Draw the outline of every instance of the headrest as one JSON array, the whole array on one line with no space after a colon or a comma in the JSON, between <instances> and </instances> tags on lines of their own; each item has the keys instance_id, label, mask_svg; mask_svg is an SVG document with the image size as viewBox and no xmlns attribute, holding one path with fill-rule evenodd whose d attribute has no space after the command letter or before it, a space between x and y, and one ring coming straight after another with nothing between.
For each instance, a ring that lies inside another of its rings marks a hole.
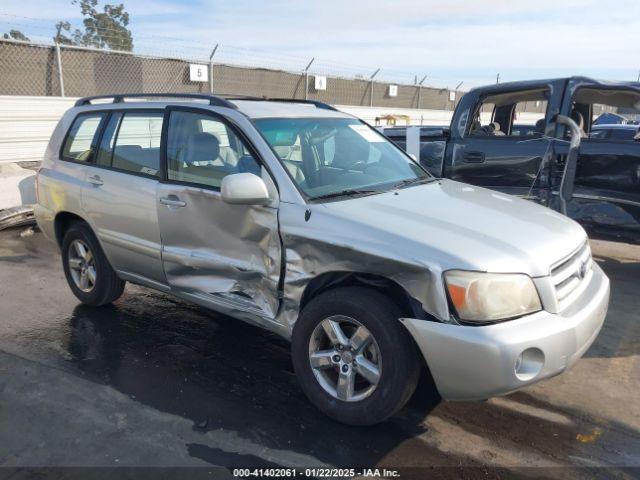
<instances>
[{"instance_id":1,"label":"headrest","mask_svg":"<svg viewBox=\"0 0 640 480\"><path fill-rule=\"evenodd\" d=\"M578 111L577 110L573 110L571 114L571 118L575 121L579 128L583 129L584 125L584 118L582 114Z\"/></svg>"},{"instance_id":2,"label":"headrest","mask_svg":"<svg viewBox=\"0 0 640 480\"><path fill-rule=\"evenodd\" d=\"M258 176L261 176L261 167L251 155L243 155L239 160L237 164L237 169L239 173L252 173Z\"/></svg>"},{"instance_id":3,"label":"headrest","mask_svg":"<svg viewBox=\"0 0 640 480\"><path fill-rule=\"evenodd\" d=\"M219 157L220 151L220 142L216 135L204 132L200 132L192 135L189 139L187 148L186 163L190 164L197 161L214 161Z\"/></svg>"},{"instance_id":4,"label":"headrest","mask_svg":"<svg viewBox=\"0 0 640 480\"><path fill-rule=\"evenodd\" d=\"M335 151L332 166L338 168L349 169L355 164L359 162L366 162L369 156L370 148L368 143L355 132L339 132L335 137Z\"/></svg>"}]
</instances>

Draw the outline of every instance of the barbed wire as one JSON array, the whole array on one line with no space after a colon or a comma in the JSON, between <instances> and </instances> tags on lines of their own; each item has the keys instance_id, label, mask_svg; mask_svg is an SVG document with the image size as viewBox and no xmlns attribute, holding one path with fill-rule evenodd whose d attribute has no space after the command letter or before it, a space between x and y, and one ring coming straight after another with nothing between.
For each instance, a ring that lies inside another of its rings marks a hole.
<instances>
[{"instance_id":1,"label":"barbed wire","mask_svg":"<svg viewBox=\"0 0 640 480\"><path fill-rule=\"evenodd\" d=\"M213 61L217 63L246 67L278 69L298 73L302 72L312 58L257 48L232 45L220 42L207 42L197 39L188 39L144 33L135 33L133 37L133 53L174 58L189 58L207 62L214 48L217 48ZM309 69L309 75L321 75L364 80L369 80L372 74L380 68L376 81L414 86L425 74L421 72L413 73L385 67L384 65L371 66L348 63L324 58L317 56ZM0 12L0 30L7 33L11 30L18 30L34 42L53 45L56 32L55 23L49 24L47 20ZM459 79L449 79L429 74L423 87L443 88L448 89L460 83ZM122 40L121 31L108 27L100 28L100 36L109 43L116 44ZM63 34L69 36L73 34L74 26ZM473 86L474 82L464 81L465 87Z\"/></svg>"}]
</instances>

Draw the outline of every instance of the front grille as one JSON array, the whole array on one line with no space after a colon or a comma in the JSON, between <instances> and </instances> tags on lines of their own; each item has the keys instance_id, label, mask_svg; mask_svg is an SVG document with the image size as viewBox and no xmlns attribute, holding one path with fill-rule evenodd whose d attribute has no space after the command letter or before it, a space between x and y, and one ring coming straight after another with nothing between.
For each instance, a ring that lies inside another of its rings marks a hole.
<instances>
[{"instance_id":1,"label":"front grille","mask_svg":"<svg viewBox=\"0 0 640 480\"><path fill-rule=\"evenodd\" d=\"M592 259L589 245L587 241L577 250L568 257L551 268L551 279L554 286L558 303L561 308L570 302L572 293L576 292L591 277L592 265Z\"/></svg>"}]
</instances>

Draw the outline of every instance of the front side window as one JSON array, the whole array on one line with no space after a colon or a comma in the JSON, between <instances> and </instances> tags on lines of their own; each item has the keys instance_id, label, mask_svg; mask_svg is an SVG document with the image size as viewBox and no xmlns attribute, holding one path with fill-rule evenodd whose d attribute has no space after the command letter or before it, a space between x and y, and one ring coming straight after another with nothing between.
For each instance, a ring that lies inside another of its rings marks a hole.
<instances>
[{"instance_id":1,"label":"front side window","mask_svg":"<svg viewBox=\"0 0 640 480\"><path fill-rule=\"evenodd\" d=\"M484 97L476 109L467 135L471 137L539 137L544 134L546 113L548 106L549 89L535 89L522 91L501 93Z\"/></svg>"},{"instance_id":2,"label":"front side window","mask_svg":"<svg viewBox=\"0 0 640 480\"><path fill-rule=\"evenodd\" d=\"M515 106L513 113L511 129L508 133L509 136L520 137L532 137L544 134L545 126L545 119L548 103L546 100L530 101L518 102Z\"/></svg>"},{"instance_id":3,"label":"front side window","mask_svg":"<svg viewBox=\"0 0 640 480\"><path fill-rule=\"evenodd\" d=\"M207 114L179 111L173 111L170 115L167 142L167 175L169 180L211 187L217 189L221 186L222 180L225 176L235 173L251 173L261 176L261 166L243 142L227 124Z\"/></svg>"},{"instance_id":4,"label":"front side window","mask_svg":"<svg viewBox=\"0 0 640 480\"><path fill-rule=\"evenodd\" d=\"M268 142L299 188L311 199L325 198L353 194L382 192L389 189L429 180L433 178L385 137L365 124L355 119L335 118L302 118L280 119L258 119L253 122Z\"/></svg>"},{"instance_id":5,"label":"front side window","mask_svg":"<svg viewBox=\"0 0 640 480\"><path fill-rule=\"evenodd\" d=\"M100 124L105 114L101 113L93 114L84 114L78 115L74 121L65 141L62 152L62 158L69 160L86 162L91 161L93 153L94 138L98 130Z\"/></svg>"}]
</instances>

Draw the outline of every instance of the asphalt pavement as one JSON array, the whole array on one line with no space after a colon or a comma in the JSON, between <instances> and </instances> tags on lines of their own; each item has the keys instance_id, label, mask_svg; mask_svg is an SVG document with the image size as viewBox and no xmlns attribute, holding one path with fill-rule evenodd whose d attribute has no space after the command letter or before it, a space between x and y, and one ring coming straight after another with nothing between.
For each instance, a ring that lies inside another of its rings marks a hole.
<instances>
[{"instance_id":1,"label":"asphalt pavement","mask_svg":"<svg viewBox=\"0 0 640 480\"><path fill-rule=\"evenodd\" d=\"M508 396L477 403L436 402L424 382L408 406L393 418L376 427L352 428L329 420L307 402L293 375L288 343L268 332L139 286L127 285L125 295L110 307L93 308L80 305L66 285L58 252L37 230L12 229L0 232L0 466L9 467L323 467L371 467L405 469L405 478L435 476L501 478L523 475L556 478L638 478L640 463L640 246L592 241L593 255L612 280L611 306L601 334L582 360L566 373Z\"/></svg>"}]
</instances>

